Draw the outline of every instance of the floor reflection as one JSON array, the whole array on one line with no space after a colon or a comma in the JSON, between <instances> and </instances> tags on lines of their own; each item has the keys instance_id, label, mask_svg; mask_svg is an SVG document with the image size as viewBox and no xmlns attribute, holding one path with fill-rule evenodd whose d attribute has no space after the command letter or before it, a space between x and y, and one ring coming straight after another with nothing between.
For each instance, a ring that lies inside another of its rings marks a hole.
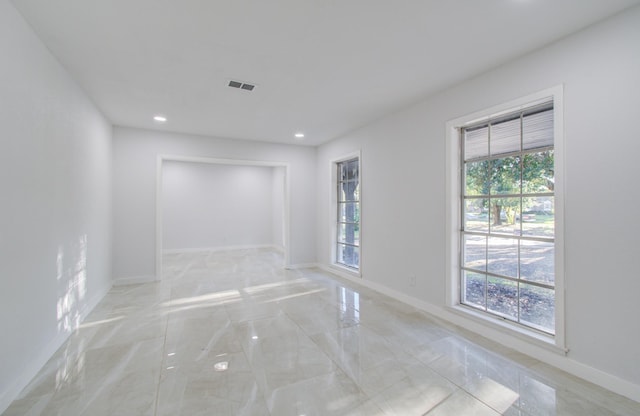
<instances>
[{"instance_id":1,"label":"floor reflection","mask_svg":"<svg viewBox=\"0 0 640 416\"><path fill-rule=\"evenodd\" d=\"M163 281L149 284L115 287L83 323L3 415L112 415L116 414L181 415L213 414L220 415L430 415L640 415L640 405L570 376L540 362L475 335L464 333L411 307L367 289L337 279L318 270L282 270L282 254L268 249L166 255Z\"/></svg>"},{"instance_id":2,"label":"floor reflection","mask_svg":"<svg viewBox=\"0 0 640 416\"><path fill-rule=\"evenodd\" d=\"M354 321L359 323L360 297L359 293L353 290L349 289L345 287L337 287L338 294L338 298L339 308L342 315L345 319L351 319Z\"/></svg>"}]
</instances>

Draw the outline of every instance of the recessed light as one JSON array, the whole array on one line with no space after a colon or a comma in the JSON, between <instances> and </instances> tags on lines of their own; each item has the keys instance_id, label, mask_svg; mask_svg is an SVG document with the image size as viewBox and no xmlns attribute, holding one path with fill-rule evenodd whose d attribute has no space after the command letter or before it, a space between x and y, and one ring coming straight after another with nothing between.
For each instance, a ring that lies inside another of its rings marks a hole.
<instances>
[{"instance_id":1,"label":"recessed light","mask_svg":"<svg viewBox=\"0 0 640 416\"><path fill-rule=\"evenodd\" d=\"M163 123L167 121L167 118L164 116L161 115L157 115L152 118L157 122L162 123Z\"/></svg>"},{"instance_id":2,"label":"recessed light","mask_svg":"<svg viewBox=\"0 0 640 416\"><path fill-rule=\"evenodd\" d=\"M214 364L214 370L219 372L224 371L225 371L228 369L228 365L229 363L225 361L221 362L219 362Z\"/></svg>"},{"instance_id":3,"label":"recessed light","mask_svg":"<svg viewBox=\"0 0 640 416\"><path fill-rule=\"evenodd\" d=\"M301 139L305 137L304 133L299 132L294 134L294 137L298 139Z\"/></svg>"}]
</instances>

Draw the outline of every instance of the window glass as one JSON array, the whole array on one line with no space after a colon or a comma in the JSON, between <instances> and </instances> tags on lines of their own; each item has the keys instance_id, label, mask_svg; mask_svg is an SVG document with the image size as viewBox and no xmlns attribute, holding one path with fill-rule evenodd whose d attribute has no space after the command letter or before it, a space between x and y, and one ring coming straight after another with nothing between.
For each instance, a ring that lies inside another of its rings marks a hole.
<instances>
[{"instance_id":1,"label":"window glass","mask_svg":"<svg viewBox=\"0 0 640 416\"><path fill-rule=\"evenodd\" d=\"M336 251L335 262L341 265L356 269L360 268L360 178L359 159L357 158L336 163L337 177L336 185L337 197L337 218L335 243Z\"/></svg>"},{"instance_id":2,"label":"window glass","mask_svg":"<svg viewBox=\"0 0 640 416\"><path fill-rule=\"evenodd\" d=\"M461 204L462 210L460 292L460 303L550 334L555 331L555 243L553 106L551 102L546 104L504 115L497 119L461 128L463 170Z\"/></svg>"}]
</instances>

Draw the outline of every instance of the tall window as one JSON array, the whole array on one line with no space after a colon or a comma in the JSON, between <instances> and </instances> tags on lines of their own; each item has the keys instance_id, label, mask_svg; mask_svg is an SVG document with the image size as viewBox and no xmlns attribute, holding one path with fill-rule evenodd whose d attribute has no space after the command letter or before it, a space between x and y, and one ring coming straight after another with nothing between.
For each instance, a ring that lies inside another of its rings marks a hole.
<instances>
[{"instance_id":1,"label":"tall window","mask_svg":"<svg viewBox=\"0 0 640 416\"><path fill-rule=\"evenodd\" d=\"M554 118L553 103L549 102L465 126L460 129L462 166L461 200L460 303L549 334L555 334L555 231Z\"/></svg>"},{"instance_id":2,"label":"tall window","mask_svg":"<svg viewBox=\"0 0 640 416\"><path fill-rule=\"evenodd\" d=\"M360 266L360 180L359 157L336 163L337 175L337 227L336 238L336 263L351 268L358 270Z\"/></svg>"}]
</instances>

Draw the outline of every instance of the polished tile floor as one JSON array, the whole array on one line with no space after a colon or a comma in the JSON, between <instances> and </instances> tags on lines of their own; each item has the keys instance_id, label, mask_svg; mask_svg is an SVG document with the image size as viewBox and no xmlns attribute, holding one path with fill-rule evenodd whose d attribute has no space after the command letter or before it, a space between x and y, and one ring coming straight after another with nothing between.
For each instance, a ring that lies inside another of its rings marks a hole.
<instances>
[{"instance_id":1,"label":"polished tile floor","mask_svg":"<svg viewBox=\"0 0 640 416\"><path fill-rule=\"evenodd\" d=\"M275 416L348 415L565 415L640 415L640 405L561 372L535 360L439 322L417 310L369 290L337 279L317 270L283 271L281 254L270 250L238 250L234 251L168 255L164 258L165 279L159 283L114 287L79 328L3 415L190 415L271 415Z\"/></svg>"}]
</instances>

